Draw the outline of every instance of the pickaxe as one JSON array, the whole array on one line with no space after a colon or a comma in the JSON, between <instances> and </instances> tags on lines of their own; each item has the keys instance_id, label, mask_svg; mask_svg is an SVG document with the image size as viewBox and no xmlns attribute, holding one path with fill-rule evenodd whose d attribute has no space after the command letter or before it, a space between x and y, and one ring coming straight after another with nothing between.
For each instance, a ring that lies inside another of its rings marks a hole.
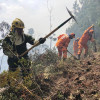
<instances>
[{"instance_id":1,"label":"pickaxe","mask_svg":"<svg viewBox=\"0 0 100 100\"><path fill-rule=\"evenodd\" d=\"M65 21L52 31L47 35L44 37L46 39L47 38L60 28L64 25L70 20L73 18L76 22L77 22L75 18L72 14L68 9L66 6L66 8L71 17ZM33 46L26 51L20 55L18 56L21 57L31 50L33 48L40 44L38 40Z\"/></svg>"}]
</instances>

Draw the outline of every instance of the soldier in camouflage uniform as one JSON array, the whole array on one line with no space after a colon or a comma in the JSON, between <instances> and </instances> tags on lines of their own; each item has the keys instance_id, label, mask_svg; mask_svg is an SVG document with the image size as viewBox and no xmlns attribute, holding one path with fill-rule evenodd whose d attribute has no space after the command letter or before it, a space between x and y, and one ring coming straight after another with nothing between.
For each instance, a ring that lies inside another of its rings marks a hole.
<instances>
[{"instance_id":1,"label":"soldier in camouflage uniform","mask_svg":"<svg viewBox=\"0 0 100 100\"><path fill-rule=\"evenodd\" d=\"M26 43L28 43L32 45L34 45L35 41L35 39L28 35L24 34L23 30L24 28L24 24L20 19L16 18L12 23L11 30L9 34L3 41L3 50L4 54L8 56L8 59L9 71L17 71L15 70L19 67L17 66L21 66L21 68L23 76L25 76L25 74L29 73L29 60L28 53L26 53L23 57L27 62L26 61L26 65L23 65L23 64L19 62L22 57L21 58L18 58L17 56L22 54L23 52L27 51ZM40 44L44 43L46 39L42 38L40 38L39 41Z\"/></svg>"}]
</instances>

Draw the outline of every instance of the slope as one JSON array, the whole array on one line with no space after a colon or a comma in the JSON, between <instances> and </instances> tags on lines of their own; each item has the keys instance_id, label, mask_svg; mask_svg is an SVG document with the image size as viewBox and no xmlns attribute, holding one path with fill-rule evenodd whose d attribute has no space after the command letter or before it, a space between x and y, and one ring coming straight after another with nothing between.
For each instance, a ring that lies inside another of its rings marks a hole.
<instances>
[{"instance_id":1,"label":"slope","mask_svg":"<svg viewBox=\"0 0 100 100\"><path fill-rule=\"evenodd\" d=\"M46 98L47 100L51 99L52 100L99 100L100 98L100 53L94 53L93 55L82 60L78 61L73 60L71 59L71 62L72 64L69 63L70 61L68 62L64 62L64 65L61 71L62 71L62 73L60 72L61 74L57 76L55 76L52 78L53 84L50 86L51 88L49 96Z\"/></svg>"}]
</instances>

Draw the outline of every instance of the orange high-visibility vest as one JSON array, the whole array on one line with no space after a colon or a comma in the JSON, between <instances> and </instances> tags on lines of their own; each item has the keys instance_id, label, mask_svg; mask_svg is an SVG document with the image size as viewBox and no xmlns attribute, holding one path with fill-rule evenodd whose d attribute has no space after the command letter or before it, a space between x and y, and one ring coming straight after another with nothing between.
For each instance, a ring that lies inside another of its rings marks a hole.
<instances>
[{"instance_id":1,"label":"orange high-visibility vest","mask_svg":"<svg viewBox=\"0 0 100 100\"><path fill-rule=\"evenodd\" d=\"M94 41L93 40L93 38L89 35L90 33L88 33L91 28L90 26L87 30L86 29L79 41L78 44L83 44L83 45L87 44L88 40ZM92 35L93 34L91 34L91 35ZM90 38L91 38L91 39L90 40Z\"/></svg>"},{"instance_id":2,"label":"orange high-visibility vest","mask_svg":"<svg viewBox=\"0 0 100 100\"><path fill-rule=\"evenodd\" d=\"M59 36L57 42L56 43L56 47L64 47L62 46L68 47L68 45L70 41L68 34L63 34Z\"/></svg>"}]
</instances>

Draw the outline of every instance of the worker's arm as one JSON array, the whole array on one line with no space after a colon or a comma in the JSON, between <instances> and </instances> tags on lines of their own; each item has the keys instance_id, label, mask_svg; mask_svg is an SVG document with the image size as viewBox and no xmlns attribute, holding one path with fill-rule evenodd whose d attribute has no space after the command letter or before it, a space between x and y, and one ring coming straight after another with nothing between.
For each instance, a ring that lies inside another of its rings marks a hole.
<instances>
[{"instance_id":1,"label":"worker's arm","mask_svg":"<svg viewBox=\"0 0 100 100\"><path fill-rule=\"evenodd\" d=\"M26 35L24 35L25 37L25 42L27 43L31 43L29 44L34 45L35 40L32 36L24 34Z\"/></svg>"},{"instance_id":2,"label":"worker's arm","mask_svg":"<svg viewBox=\"0 0 100 100\"><path fill-rule=\"evenodd\" d=\"M47 40L44 38L39 38L39 40L34 41L36 40L31 36L27 35L25 35L26 42L27 42L33 45L37 43L37 45L42 44Z\"/></svg>"},{"instance_id":3,"label":"worker's arm","mask_svg":"<svg viewBox=\"0 0 100 100\"><path fill-rule=\"evenodd\" d=\"M74 41L73 44L73 51L75 48L75 42L77 41Z\"/></svg>"},{"instance_id":4,"label":"worker's arm","mask_svg":"<svg viewBox=\"0 0 100 100\"><path fill-rule=\"evenodd\" d=\"M68 47L68 45L70 41L69 37L65 38L68 40L65 42L65 47Z\"/></svg>"},{"instance_id":5,"label":"worker's arm","mask_svg":"<svg viewBox=\"0 0 100 100\"><path fill-rule=\"evenodd\" d=\"M92 26L88 27L89 28L85 31L86 33L90 31L91 29L92 28L93 28L94 25L90 25Z\"/></svg>"},{"instance_id":6,"label":"worker's arm","mask_svg":"<svg viewBox=\"0 0 100 100\"><path fill-rule=\"evenodd\" d=\"M7 36L3 41L2 45L3 49L3 53L7 56L9 57L13 57L14 56L12 52L13 51L13 47L10 43L10 40Z\"/></svg>"}]
</instances>

